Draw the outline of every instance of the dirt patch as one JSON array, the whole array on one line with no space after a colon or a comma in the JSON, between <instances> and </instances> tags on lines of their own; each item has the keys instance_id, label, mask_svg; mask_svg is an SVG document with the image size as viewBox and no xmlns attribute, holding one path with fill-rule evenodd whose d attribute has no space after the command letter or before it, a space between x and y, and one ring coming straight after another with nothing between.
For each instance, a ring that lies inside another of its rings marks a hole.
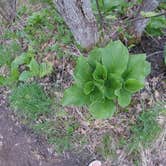
<instances>
[{"instance_id":1,"label":"dirt patch","mask_svg":"<svg viewBox=\"0 0 166 166\"><path fill-rule=\"evenodd\" d=\"M83 166L84 164L88 165L85 162L89 160L89 154L87 153L86 157L88 157L84 160L80 159L81 156L69 153L65 153L67 154L62 158L63 157L57 157L45 140L44 140L37 135L33 134L30 130L23 126L17 121L16 121L14 116L12 112L8 109L1 106L0 109L0 166Z\"/></svg>"}]
</instances>

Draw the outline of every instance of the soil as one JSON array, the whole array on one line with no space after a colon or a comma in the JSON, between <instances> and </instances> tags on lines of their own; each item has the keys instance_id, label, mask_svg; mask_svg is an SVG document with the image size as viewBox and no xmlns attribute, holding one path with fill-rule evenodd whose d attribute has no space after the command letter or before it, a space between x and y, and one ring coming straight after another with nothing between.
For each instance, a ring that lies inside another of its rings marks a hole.
<instances>
[{"instance_id":1,"label":"soil","mask_svg":"<svg viewBox=\"0 0 166 166\"><path fill-rule=\"evenodd\" d=\"M39 136L35 134L29 129L18 121L17 121L14 113L8 108L4 106L2 96L0 96L0 166L84 166L88 164L83 162L88 161L89 161L89 155L87 152L85 160L79 158L83 156L81 156L69 153L67 153L62 157L56 155L46 141ZM85 158L85 153L84 156Z\"/></svg>"},{"instance_id":2,"label":"soil","mask_svg":"<svg viewBox=\"0 0 166 166\"><path fill-rule=\"evenodd\" d=\"M13 116L9 110L3 107L0 107L0 165L3 166L52 166L61 165L59 164L55 164L55 162L51 160L48 160L48 156L49 154L47 149L43 142L39 142L39 140L37 139L18 123L13 120Z\"/></svg>"}]
</instances>

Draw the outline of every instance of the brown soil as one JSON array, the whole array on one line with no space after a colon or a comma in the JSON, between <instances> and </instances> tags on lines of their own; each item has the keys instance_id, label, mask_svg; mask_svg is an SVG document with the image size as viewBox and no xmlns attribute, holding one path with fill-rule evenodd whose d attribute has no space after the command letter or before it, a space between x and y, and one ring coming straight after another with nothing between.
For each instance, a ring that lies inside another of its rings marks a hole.
<instances>
[{"instance_id":1,"label":"brown soil","mask_svg":"<svg viewBox=\"0 0 166 166\"><path fill-rule=\"evenodd\" d=\"M83 162L88 160L87 158L83 161L82 160L78 158L81 156L77 156L73 154L67 153L66 152L66 157L57 157L53 152L49 152L51 151L51 149L45 140L34 134L28 129L17 121L14 114L8 109L2 106L0 106L0 166L85 166ZM89 153L85 156L89 157Z\"/></svg>"}]
</instances>

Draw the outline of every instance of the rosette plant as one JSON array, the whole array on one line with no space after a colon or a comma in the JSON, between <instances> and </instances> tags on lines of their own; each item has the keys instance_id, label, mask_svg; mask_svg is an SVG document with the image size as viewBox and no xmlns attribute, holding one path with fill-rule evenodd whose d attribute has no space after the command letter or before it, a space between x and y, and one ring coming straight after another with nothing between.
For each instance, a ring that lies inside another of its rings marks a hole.
<instances>
[{"instance_id":1,"label":"rosette plant","mask_svg":"<svg viewBox=\"0 0 166 166\"><path fill-rule=\"evenodd\" d=\"M65 91L62 101L63 106L72 105L78 106L82 106L86 105L93 116L100 119L107 118L111 117L116 110L116 105L114 104L118 102L121 107L125 107L129 105L133 94L143 88L144 86L145 77L150 73L150 64L146 60L146 55L144 54L130 55L127 48L119 41L115 41L110 43L104 48L96 48L90 52L88 57L79 56L76 66L74 74L74 85Z\"/></svg>"}]
</instances>

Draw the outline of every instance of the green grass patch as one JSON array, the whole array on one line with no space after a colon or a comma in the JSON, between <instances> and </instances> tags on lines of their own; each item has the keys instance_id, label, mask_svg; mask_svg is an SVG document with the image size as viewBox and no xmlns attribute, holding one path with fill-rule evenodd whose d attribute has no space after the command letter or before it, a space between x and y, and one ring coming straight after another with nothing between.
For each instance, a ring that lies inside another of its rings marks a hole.
<instances>
[{"instance_id":1,"label":"green grass patch","mask_svg":"<svg viewBox=\"0 0 166 166\"><path fill-rule=\"evenodd\" d=\"M18 111L22 114L29 119L34 120L35 120L41 115L50 112L51 105L51 101L44 92L41 86L38 85L33 83L34 84L25 84L18 87L12 91L10 98L10 103L11 107Z\"/></svg>"},{"instance_id":2,"label":"green grass patch","mask_svg":"<svg viewBox=\"0 0 166 166\"><path fill-rule=\"evenodd\" d=\"M158 115L159 117L159 110L155 109L149 109L151 110L144 111L139 115L137 119L135 124L131 127L131 137L129 140L130 143L129 144L130 151L138 151L140 146L140 145L145 148L149 147L153 142L159 135L161 131L161 126L158 124L157 119Z\"/></svg>"}]
</instances>

